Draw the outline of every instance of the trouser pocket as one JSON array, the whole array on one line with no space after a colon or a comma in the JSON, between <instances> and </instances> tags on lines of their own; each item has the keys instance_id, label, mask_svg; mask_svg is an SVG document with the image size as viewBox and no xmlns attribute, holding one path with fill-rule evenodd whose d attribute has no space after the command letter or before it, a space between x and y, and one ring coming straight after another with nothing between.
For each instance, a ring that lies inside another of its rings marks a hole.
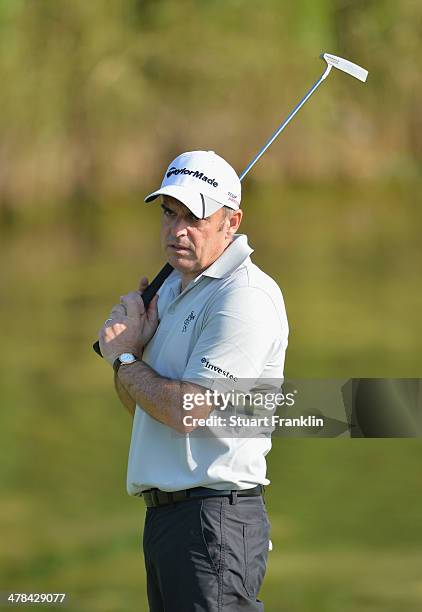
<instances>
[{"instance_id":1,"label":"trouser pocket","mask_svg":"<svg viewBox=\"0 0 422 612\"><path fill-rule=\"evenodd\" d=\"M243 535L245 570L243 583L246 591L250 597L256 597L262 584L265 575L267 563L269 543L269 536L270 524L266 519L257 524L243 524Z\"/></svg>"},{"instance_id":2,"label":"trouser pocket","mask_svg":"<svg viewBox=\"0 0 422 612\"><path fill-rule=\"evenodd\" d=\"M201 501L200 512L200 525L201 535L210 566L217 576L220 574L222 557L222 531L224 519L222 513L222 504L221 500L213 499L210 502L208 499L206 504L204 499Z\"/></svg>"}]
</instances>

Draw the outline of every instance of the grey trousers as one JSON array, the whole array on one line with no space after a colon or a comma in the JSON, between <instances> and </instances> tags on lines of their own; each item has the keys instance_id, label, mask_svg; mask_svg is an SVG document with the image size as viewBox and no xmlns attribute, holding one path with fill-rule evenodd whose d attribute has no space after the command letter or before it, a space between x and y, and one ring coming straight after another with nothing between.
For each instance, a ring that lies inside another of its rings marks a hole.
<instances>
[{"instance_id":1,"label":"grey trousers","mask_svg":"<svg viewBox=\"0 0 422 612\"><path fill-rule=\"evenodd\" d=\"M263 498L259 497L238 497L234 501L227 497L214 497L203 499L193 499L173 504L147 509L143 539L143 546L147 579L148 602L151 612L234 612L239 610L247 612L263 612L263 603L257 598L266 570L268 552L270 524Z\"/></svg>"}]
</instances>

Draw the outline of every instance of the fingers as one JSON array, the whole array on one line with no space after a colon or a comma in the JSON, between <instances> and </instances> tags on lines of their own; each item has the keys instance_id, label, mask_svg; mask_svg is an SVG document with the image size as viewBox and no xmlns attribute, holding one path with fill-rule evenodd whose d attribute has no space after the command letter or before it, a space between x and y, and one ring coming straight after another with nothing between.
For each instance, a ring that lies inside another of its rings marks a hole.
<instances>
[{"instance_id":1,"label":"fingers","mask_svg":"<svg viewBox=\"0 0 422 612\"><path fill-rule=\"evenodd\" d=\"M148 278L146 277L142 277L139 284L139 290L141 293L145 290L148 285Z\"/></svg>"},{"instance_id":2,"label":"fingers","mask_svg":"<svg viewBox=\"0 0 422 612\"><path fill-rule=\"evenodd\" d=\"M105 342L108 342L112 340L127 329L127 326L123 323L117 322L111 327L107 327L105 330L104 336Z\"/></svg>"},{"instance_id":3,"label":"fingers","mask_svg":"<svg viewBox=\"0 0 422 612\"><path fill-rule=\"evenodd\" d=\"M111 319L107 319L103 325L100 329L98 333L98 337L100 344L100 349L102 344L109 342L110 340L114 338L117 332L121 331L120 327L124 324L119 321Z\"/></svg>"},{"instance_id":4,"label":"fingers","mask_svg":"<svg viewBox=\"0 0 422 612\"><path fill-rule=\"evenodd\" d=\"M121 297L121 303L126 309L127 316L130 318L138 318L144 314L145 312L144 304L139 292L135 291Z\"/></svg>"},{"instance_id":5,"label":"fingers","mask_svg":"<svg viewBox=\"0 0 422 612\"><path fill-rule=\"evenodd\" d=\"M126 307L122 304L116 304L112 309L110 313L110 318L114 318L122 316L127 316Z\"/></svg>"},{"instance_id":6,"label":"fingers","mask_svg":"<svg viewBox=\"0 0 422 612\"><path fill-rule=\"evenodd\" d=\"M112 327L118 323L123 323L122 317L139 317L145 314L145 307L141 295L148 285L148 277L141 277L139 284L139 290L131 292L124 296L121 296L121 302L113 306L109 316L104 325L105 329Z\"/></svg>"}]
</instances>

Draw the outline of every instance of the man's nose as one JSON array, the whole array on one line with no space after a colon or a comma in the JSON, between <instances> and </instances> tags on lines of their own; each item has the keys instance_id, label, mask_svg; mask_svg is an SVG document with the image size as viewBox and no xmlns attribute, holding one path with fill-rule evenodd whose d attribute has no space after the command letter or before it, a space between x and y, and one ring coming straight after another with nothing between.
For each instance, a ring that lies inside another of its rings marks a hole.
<instances>
[{"instance_id":1,"label":"man's nose","mask_svg":"<svg viewBox=\"0 0 422 612\"><path fill-rule=\"evenodd\" d=\"M180 218L176 218L174 221L172 228L172 234L176 237L187 234L187 229L188 223L186 219Z\"/></svg>"}]
</instances>

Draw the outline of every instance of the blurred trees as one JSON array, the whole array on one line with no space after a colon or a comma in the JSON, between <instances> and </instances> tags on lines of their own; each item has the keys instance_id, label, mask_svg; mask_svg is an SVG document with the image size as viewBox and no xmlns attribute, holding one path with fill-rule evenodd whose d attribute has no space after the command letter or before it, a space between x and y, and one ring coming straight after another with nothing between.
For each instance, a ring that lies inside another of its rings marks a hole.
<instances>
[{"instance_id":1,"label":"blurred trees","mask_svg":"<svg viewBox=\"0 0 422 612\"><path fill-rule=\"evenodd\" d=\"M71 0L2 0L0 7L0 72L1 76L0 153L0 200L5 208L21 207L30 202L49 202L137 190L141 183L157 181L169 160L184 149L213 148L241 169L324 69L317 55L325 50L351 59L370 70L366 86L342 74L333 75L304 111L254 172L256 177L299 181L318 179L413 179L418 175L422 154L422 134L420 112L421 85L417 60L421 46L422 4L409 0L354 0L301 0L295 3L251 0L180 0Z\"/></svg>"}]
</instances>

